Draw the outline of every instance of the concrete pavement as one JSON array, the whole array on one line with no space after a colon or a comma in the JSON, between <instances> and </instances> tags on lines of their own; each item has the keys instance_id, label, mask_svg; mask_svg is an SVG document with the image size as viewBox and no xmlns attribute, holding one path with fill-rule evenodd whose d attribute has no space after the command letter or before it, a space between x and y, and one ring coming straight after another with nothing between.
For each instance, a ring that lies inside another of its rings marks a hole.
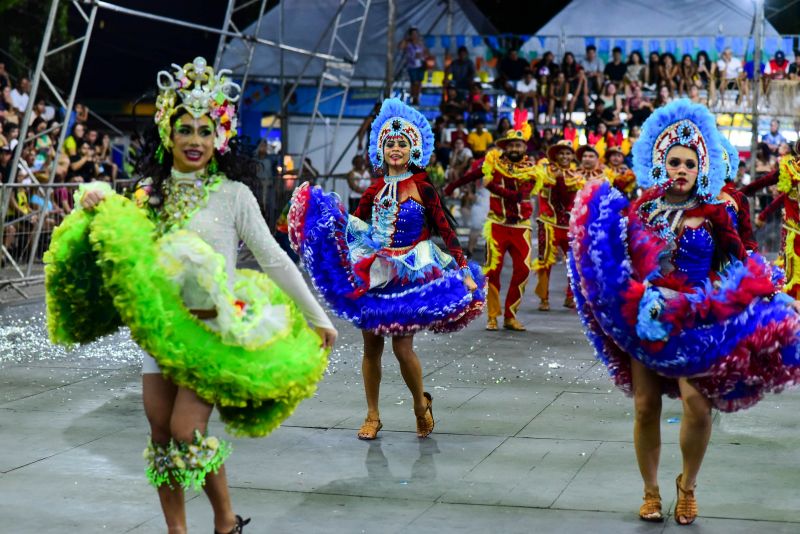
<instances>
[{"instance_id":1,"label":"concrete pavement","mask_svg":"<svg viewBox=\"0 0 800 534\"><path fill-rule=\"evenodd\" d=\"M383 426L379 439L370 443L354 439L365 412L360 371L360 334L348 324L336 322L342 336L320 389L274 434L261 440L236 439L228 470L236 512L254 519L245 532L390 533L394 532L615 533L701 532L705 533L800 532L800 394L796 391L768 398L753 409L739 414L716 414L712 442L696 489L701 516L691 530L679 528L671 517L664 524L646 524L637 519L642 487L632 448L632 403L613 387L584 339L574 312L561 308L565 278L562 265L553 273L553 312L537 313L530 283L520 317L528 332L485 332L483 318L456 335L419 334L416 344L426 376L426 387L434 396L435 433L427 440L416 439L410 398L387 345L381 403ZM144 478L141 454L148 435L142 408L138 350L124 333L69 353L44 343L44 304L40 301L0 309L0 528L0 533L99 532L164 533L157 497ZM664 399L661 487L666 509L674 507L674 479L680 468L678 437L680 403ZM190 532L210 532L214 523L204 495L188 494ZM222 435L222 425L214 421L211 431Z\"/></svg>"}]
</instances>

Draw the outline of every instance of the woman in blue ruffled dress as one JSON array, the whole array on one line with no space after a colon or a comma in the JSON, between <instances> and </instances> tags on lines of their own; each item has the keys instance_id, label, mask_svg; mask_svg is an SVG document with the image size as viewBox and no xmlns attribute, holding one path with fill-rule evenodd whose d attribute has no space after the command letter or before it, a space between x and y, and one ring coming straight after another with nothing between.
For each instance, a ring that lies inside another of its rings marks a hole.
<instances>
[{"instance_id":1,"label":"woman in blue ruffled dress","mask_svg":"<svg viewBox=\"0 0 800 534\"><path fill-rule=\"evenodd\" d=\"M723 203L718 200L725 179L726 165L714 118L706 108L683 99L659 109L649 117L633 150L635 177L646 193L632 204L606 182L589 183L577 198L570 224L571 251L569 265L578 310L588 338L618 387L635 398L634 445L644 485L644 503L638 512L643 521L663 521L657 473L661 446L660 421L663 393L681 397L683 408L680 433L683 468L676 481L677 500L674 516L679 525L692 524L698 513L695 491L696 479L711 435L713 408L731 412L754 405L768 392L778 392L800 380L800 348L797 303L780 292L781 275L756 253L748 254Z\"/></svg>"},{"instance_id":2,"label":"woman in blue ruffled dress","mask_svg":"<svg viewBox=\"0 0 800 534\"><path fill-rule=\"evenodd\" d=\"M422 114L396 99L387 99L373 123L370 138L370 158L381 175L365 192L354 215L348 216L338 197L306 184L296 190L288 217L290 238L315 286L333 310L362 330L364 341L363 372L367 402L367 416L357 435L361 439L374 440L382 427L378 404L384 336L392 336L392 346L404 379L412 394L418 437L426 437L433 430L432 397L424 391L420 362L413 348L413 336L418 331L450 332L461 328L481 313L484 303L484 279L479 266L467 262L439 195L423 170L433 149L433 137L429 123ZM431 239L437 233L448 250L443 252Z\"/></svg>"}]
</instances>

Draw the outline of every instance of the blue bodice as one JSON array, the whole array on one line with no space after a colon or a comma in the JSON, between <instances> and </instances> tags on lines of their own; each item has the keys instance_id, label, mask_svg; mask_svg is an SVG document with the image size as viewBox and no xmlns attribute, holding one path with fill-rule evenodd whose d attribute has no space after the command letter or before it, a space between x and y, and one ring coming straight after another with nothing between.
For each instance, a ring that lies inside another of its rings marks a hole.
<instances>
[{"instance_id":1,"label":"blue bodice","mask_svg":"<svg viewBox=\"0 0 800 534\"><path fill-rule=\"evenodd\" d=\"M672 261L675 270L682 275L686 276L690 285L701 285L707 280L712 269L714 250L714 244L713 237L704 225L697 228L685 227L677 240L677 249L673 252Z\"/></svg>"},{"instance_id":2,"label":"blue bodice","mask_svg":"<svg viewBox=\"0 0 800 534\"><path fill-rule=\"evenodd\" d=\"M401 248L413 245L419 241L425 228L425 208L413 198L408 198L399 204L392 196L386 196L377 200L372 212L372 238L383 247L392 248Z\"/></svg>"},{"instance_id":3,"label":"blue bodice","mask_svg":"<svg viewBox=\"0 0 800 534\"><path fill-rule=\"evenodd\" d=\"M728 214L732 222L734 229L738 230L738 217L737 213L735 209L732 205L728 204L726 204L726 211Z\"/></svg>"}]
</instances>

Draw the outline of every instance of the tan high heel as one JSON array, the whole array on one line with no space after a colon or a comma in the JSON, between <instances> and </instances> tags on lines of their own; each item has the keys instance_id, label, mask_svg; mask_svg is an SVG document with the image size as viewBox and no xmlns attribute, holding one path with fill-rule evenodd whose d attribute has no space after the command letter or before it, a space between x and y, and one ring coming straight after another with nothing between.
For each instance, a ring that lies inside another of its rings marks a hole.
<instances>
[{"instance_id":1,"label":"tan high heel","mask_svg":"<svg viewBox=\"0 0 800 534\"><path fill-rule=\"evenodd\" d=\"M640 508L639 513L640 520L651 522L662 522L664 518L662 511L662 502L658 488L656 488L655 492L645 492L643 499L644 502Z\"/></svg>"},{"instance_id":2,"label":"tan high heel","mask_svg":"<svg viewBox=\"0 0 800 534\"><path fill-rule=\"evenodd\" d=\"M677 500L674 515L677 523L684 526L692 524L695 520L698 514L698 508L694 493L696 485L690 490L683 488L681 484L682 476L680 473L676 479ZM681 522L680 517L686 518L686 522Z\"/></svg>"},{"instance_id":3,"label":"tan high heel","mask_svg":"<svg viewBox=\"0 0 800 534\"><path fill-rule=\"evenodd\" d=\"M416 416L417 430L417 434L419 438L424 438L431 434L434 428L435 424L432 413L432 397L428 392L424 392L424 396L428 401L425 413L421 416Z\"/></svg>"}]
</instances>

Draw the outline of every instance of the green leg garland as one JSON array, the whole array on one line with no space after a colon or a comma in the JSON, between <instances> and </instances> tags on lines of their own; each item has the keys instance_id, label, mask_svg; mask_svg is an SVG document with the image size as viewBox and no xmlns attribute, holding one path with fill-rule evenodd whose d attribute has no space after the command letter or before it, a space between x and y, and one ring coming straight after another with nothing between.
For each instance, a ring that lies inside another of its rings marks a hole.
<instances>
[{"instance_id":1,"label":"green leg garland","mask_svg":"<svg viewBox=\"0 0 800 534\"><path fill-rule=\"evenodd\" d=\"M195 429L193 442L189 443L171 441L167 446L154 443L152 439L143 453L146 463L145 474L151 484L157 488L165 484L170 485L172 480L184 489L202 490L208 473L217 473L233 450L229 442L210 436L205 436Z\"/></svg>"}]
</instances>

